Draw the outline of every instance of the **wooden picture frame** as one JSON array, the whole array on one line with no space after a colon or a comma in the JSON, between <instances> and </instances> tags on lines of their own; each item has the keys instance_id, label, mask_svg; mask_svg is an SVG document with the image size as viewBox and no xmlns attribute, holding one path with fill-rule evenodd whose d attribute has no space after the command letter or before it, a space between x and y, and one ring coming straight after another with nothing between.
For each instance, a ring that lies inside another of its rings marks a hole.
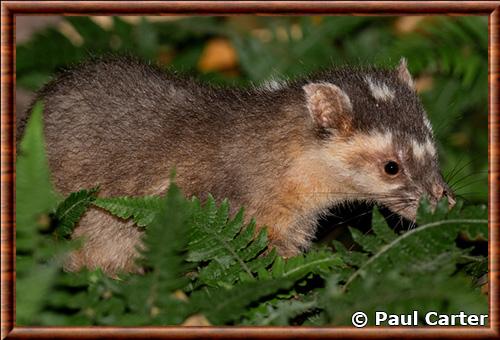
<instances>
[{"instance_id":1,"label":"wooden picture frame","mask_svg":"<svg viewBox=\"0 0 500 340\"><path fill-rule=\"evenodd\" d=\"M1 334L2 338L16 339L25 338L151 338L276 338L379 338L386 337L403 338L430 337L496 338L500 336L500 318L498 304L500 240L499 196L500 166L499 154L500 126L500 1L297 1L125 1L4 1L1 5L1 85ZM228 15L249 14L272 15L373 15L489 15L489 143L488 157L489 165L489 245L490 291L489 318L490 324L488 328L462 327L435 328L431 327L405 328L368 327L363 329L344 327L181 327L173 326L155 327L16 327L15 322L15 145L14 137L15 119L15 27L16 15L47 15L51 14L72 15L143 15L152 13L168 15Z\"/></svg>"}]
</instances>

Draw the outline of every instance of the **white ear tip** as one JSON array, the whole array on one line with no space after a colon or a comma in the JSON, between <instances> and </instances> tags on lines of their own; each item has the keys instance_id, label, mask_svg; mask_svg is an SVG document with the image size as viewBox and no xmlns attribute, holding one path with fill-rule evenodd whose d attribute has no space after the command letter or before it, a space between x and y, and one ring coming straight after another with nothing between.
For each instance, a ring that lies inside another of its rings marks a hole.
<instances>
[{"instance_id":1,"label":"white ear tip","mask_svg":"<svg viewBox=\"0 0 500 340\"><path fill-rule=\"evenodd\" d=\"M410 88L414 88L414 83L411 75L408 69L408 66L406 58L402 57L401 58L399 64L396 70L400 79L407 84Z\"/></svg>"}]
</instances>

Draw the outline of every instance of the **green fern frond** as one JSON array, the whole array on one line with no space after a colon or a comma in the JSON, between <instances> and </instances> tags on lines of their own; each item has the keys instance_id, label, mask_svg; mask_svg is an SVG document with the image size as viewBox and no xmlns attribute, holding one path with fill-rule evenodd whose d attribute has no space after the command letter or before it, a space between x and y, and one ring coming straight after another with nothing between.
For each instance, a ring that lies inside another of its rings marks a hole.
<instances>
[{"instance_id":1,"label":"green fern frond","mask_svg":"<svg viewBox=\"0 0 500 340\"><path fill-rule=\"evenodd\" d=\"M294 318L301 315L317 309L318 303L315 296L311 297L307 296L288 300L280 300L278 299L261 304L257 307L252 309L245 314L243 320L240 324L244 325L273 326L280 326L291 325Z\"/></svg>"},{"instance_id":2,"label":"green fern frond","mask_svg":"<svg viewBox=\"0 0 500 340\"><path fill-rule=\"evenodd\" d=\"M299 279L308 274L326 274L331 272L333 268L344 266L344 263L339 255L335 254L326 249L316 249L304 254L301 254L288 259L284 259L280 257L276 258L270 271L273 278Z\"/></svg>"},{"instance_id":3,"label":"green fern frond","mask_svg":"<svg viewBox=\"0 0 500 340\"><path fill-rule=\"evenodd\" d=\"M414 311L418 311L420 316L424 316L428 311L435 311L442 314L452 314L464 311L468 314L488 314L487 296L481 294L478 289L470 289L471 281L461 275L453 276L439 270L434 271L431 275L409 274L404 274L389 270L367 277L363 280L358 280L352 284L347 292L343 290L338 278L334 276L328 279L326 289L318 300L318 306L326 311L327 323L339 326L352 326L351 317L355 312L362 311L368 315L369 325L374 325L375 311L383 311L390 314L410 314ZM425 325L422 320L418 320L419 325Z\"/></svg>"},{"instance_id":4,"label":"green fern frond","mask_svg":"<svg viewBox=\"0 0 500 340\"><path fill-rule=\"evenodd\" d=\"M59 204L54 215L57 226L55 233L60 237L68 237L72 232L74 227L91 203L95 201L98 190L98 188L87 190L83 190L70 194L63 202Z\"/></svg>"},{"instance_id":5,"label":"green fern frond","mask_svg":"<svg viewBox=\"0 0 500 340\"><path fill-rule=\"evenodd\" d=\"M417 221L427 221L420 226L394 238L378 212L374 212L374 227L377 231L376 235L362 235L358 230L351 230L355 242L362 246L364 252L347 252L345 248L336 241L335 246L344 261L356 268L346 279L344 289L360 277L392 270L403 272L413 271L424 272L431 272L437 267L444 268L445 263L454 266L464 251L457 248L454 242L459 233L464 231L474 235L487 235L488 223L486 216L486 210L474 209L469 215L470 219L458 218L464 210L460 204L454 209L449 212L447 199L442 199L435 208L427 201L422 202L418 211ZM385 235L383 240L379 235Z\"/></svg>"},{"instance_id":6,"label":"green fern frond","mask_svg":"<svg viewBox=\"0 0 500 340\"><path fill-rule=\"evenodd\" d=\"M244 262L237 261L230 255L219 257L209 262L209 264L199 269L198 280L198 284L205 284L209 286L216 286L231 287L237 280L246 281L251 281L255 280L259 270L267 268L271 265L276 258L276 251L273 250L268 254L264 256L259 256L250 258L242 254L239 259ZM264 229L259 235L266 235Z\"/></svg>"},{"instance_id":7,"label":"green fern frond","mask_svg":"<svg viewBox=\"0 0 500 340\"><path fill-rule=\"evenodd\" d=\"M266 280L270 279L279 280L284 280L301 283L307 287L307 280L304 279L310 278L317 274L323 277L327 277L333 272L343 272L345 265L338 255L326 249L316 249L304 254L287 259L277 257L269 271L259 271L259 280ZM315 296L298 294L295 290L289 290L271 300L264 301L256 307L248 311L243 317L242 324L274 325L287 324L292 318L316 309L318 305Z\"/></svg>"},{"instance_id":8,"label":"green fern frond","mask_svg":"<svg viewBox=\"0 0 500 340\"><path fill-rule=\"evenodd\" d=\"M59 254L60 249L40 232L45 231L50 227L49 213L56 207L58 196L54 191L50 180L49 169L44 147L42 111L43 107L39 101L33 109L21 142L16 162L16 286L16 324L28 325L39 321L39 313L45 303L47 295L51 288L57 271L57 264L50 261L51 257Z\"/></svg>"},{"instance_id":9,"label":"green fern frond","mask_svg":"<svg viewBox=\"0 0 500 340\"><path fill-rule=\"evenodd\" d=\"M126 219L132 218L133 221L140 227L144 227L152 223L162 204L161 199L158 197L148 196L150 197L127 197L105 198L98 198L92 203L95 205L108 211L114 215L121 218Z\"/></svg>"},{"instance_id":10,"label":"green fern frond","mask_svg":"<svg viewBox=\"0 0 500 340\"><path fill-rule=\"evenodd\" d=\"M159 207L154 216L153 220L149 225L148 231L143 239L145 248L142 252L145 259L141 261L148 267L158 271L159 279L165 279L166 283L181 278L188 267L182 256L186 254L188 239L188 231L186 227L191 216L192 205L190 201L184 198L180 190L176 184L172 182L164 198L157 200L146 199L144 206L153 201L153 206L159 203ZM174 288L178 288L178 284L174 284Z\"/></svg>"},{"instance_id":11,"label":"green fern frond","mask_svg":"<svg viewBox=\"0 0 500 340\"><path fill-rule=\"evenodd\" d=\"M459 249L454 243L459 233L463 232L480 237L486 237L488 229L487 210L476 207L463 207L461 200L453 210L448 210L448 203L445 198L434 207L425 200L420 205L417 218L421 225L400 235L396 234L389 229L378 212L374 213L373 228L376 235L364 235L356 230L351 230L353 238L362 248L364 252L348 251L339 243L335 243L336 248L344 261L352 266L351 269L336 273L327 280L327 287L322 298L318 299L320 308L324 309L329 322L339 326L351 324L350 316L357 311L364 311L368 316L368 320L373 324L375 310L394 314L409 313L414 310L424 313L432 311L448 314L464 311L470 313L483 314L487 313L487 304L486 297L473 287L475 281L465 277L464 272L475 273L474 278L484 274L486 261L482 256L470 256L467 250ZM464 268L457 274L458 265Z\"/></svg>"},{"instance_id":12,"label":"green fern frond","mask_svg":"<svg viewBox=\"0 0 500 340\"><path fill-rule=\"evenodd\" d=\"M201 283L211 286L230 286L239 279L253 279L258 268L271 264L275 256L274 252L263 256L263 252L267 247L267 233L264 228L255 236L255 222L251 222L247 225L243 226L243 210L239 211L234 218L229 218L229 206L227 201L223 201L218 208L214 199L211 195L203 207L199 201L195 200L189 247L188 261L197 262L208 262L208 264L200 269L198 278Z\"/></svg>"},{"instance_id":13,"label":"green fern frond","mask_svg":"<svg viewBox=\"0 0 500 340\"><path fill-rule=\"evenodd\" d=\"M172 182L164 198L158 199L147 198L141 204L138 199L133 199L133 208L126 206L131 215L135 217L141 214L146 206L148 214L153 211L154 218L147 226L147 231L143 239L144 247L141 251L140 265L145 268L146 274L142 276L131 276L124 286L123 293L129 307L134 313L144 316L143 324L177 324L183 321L189 310L186 303L174 297L174 292L183 288L187 283L186 273L190 270L191 266L184 259L187 251L188 231L186 227L191 216L192 208L192 203L184 198L176 184Z\"/></svg>"},{"instance_id":14,"label":"green fern frond","mask_svg":"<svg viewBox=\"0 0 500 340\"><path fill-rule=\"evenodd\" d=\"M35 232L40 224L40 220L48 220L48 214L56 205L59 198L53 189L50 177L48 163L44 148L44 144L42 116L43 106L41 102L35 104L25 130L23 138L19 145L20 147L16 163L16 230L18 242L15 246L19 249L32 249L36 247L30 243L36 240L30 235L24 235L24 233L31 233Z\"/></svg>"},{"instance_id":15,"label":"green fern frond","mask_svg":"<svg viewBox=\"0 0 500 340\"><path fill-rule=\"evenodd\" d=\"M286 290L293 286L294 280L278 279L276 280L265 280L254 282L242 282L230 289L222 288L208 288L197 291L192 294L190 300L191 304L196 308L195 310L203 313L213 325L229 324L239 319L248 309L249 305L271 295L275 294L280 290Z\"/></svg>"}]
</instances>

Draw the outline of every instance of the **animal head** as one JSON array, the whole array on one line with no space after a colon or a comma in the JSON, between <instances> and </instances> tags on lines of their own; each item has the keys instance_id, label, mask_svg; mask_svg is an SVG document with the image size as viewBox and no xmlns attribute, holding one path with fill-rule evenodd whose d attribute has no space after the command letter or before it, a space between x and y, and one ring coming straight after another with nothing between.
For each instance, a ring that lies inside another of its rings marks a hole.
<instances>
[{"instance_id":1,"label":"animal head","mask_svg":"<svg viewBox=\"0 0 500 340\"><path fill-rule=\"evenodd\" d=\"M441 175L431 124L415 91L413 81L403 58L395 69L347 69L335 70L308 81L302 88L304 92L306 107L312 127L317 133L322 162L325 168L334 173L336 182L342 183L331 192L338 197L349 200L355 198L378 203L387 207L393 212L412 220L416 217L419 200L426 195L433 204L446 195L450 206L455 205L453 194Z\"/></svg>"}]
</instances>

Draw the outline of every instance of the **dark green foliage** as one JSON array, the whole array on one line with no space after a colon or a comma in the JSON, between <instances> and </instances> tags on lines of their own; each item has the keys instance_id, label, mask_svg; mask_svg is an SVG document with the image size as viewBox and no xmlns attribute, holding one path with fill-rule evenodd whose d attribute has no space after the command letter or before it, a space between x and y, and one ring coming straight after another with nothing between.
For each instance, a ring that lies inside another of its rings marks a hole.
<instances>
[{"instance_id":1,"label":"dark green foliage","mask_svg":"<svg viewBox=\"0 0 500 340\"><path fill-rule=\"evenodd\" d=\"M283 326L293 324L293 319L305 313L312 312L317 308L318 304L315 296L311 297L303 297L286 300L275 299L275 300L260 304L259 306L251 310L245 314L245 318L242 323L244 325L275 326Z\"/></svg>"},{"instance_id":2,"label":"dark green foliage","mask_svg":"<svg viewBox=\"0 0 500 340\"><path fill-rule=\"evenodd\" d=\"M148 228L144 241L145 250L141 252L141 258L137 263L147 271L144 275L128 277L121 286L121 302L124 308L128 307L127 315L134 324L142 325L155 324L177 324L182 322L187 315L187 304L174 296L174 292L183 288L187 282L185 274L190 268L184 257L188 241L186 225L190 217L191 209L190 202L184 199L177 186L171 185L164 199L158 202L148 199L139 207L139 211L149 204L158 207L155 211L154 217Z\"/></svg>"},{"instance_id":3,"label":"dark green foliage","mask_svg":"<svg viewBox=\"0 0 500 340\"><path fill-rule=\"evenodd\" d=\"M364 311L373 323L375 310L396 314L409 313L414 310L421 311L423 316L427 311L436 311L446 314L456 313L466 309L468 313L487 313L486 297L477 290L471 288L461 293L464 286L472 287L473 278L464 276L464 272L457 273L457 264L465 260L469 265L469 273L477 277L485 273L485 267L479 268L477 263L484 263L484 259L479 256L466 255L467 251L457 248L454 241L460 232L466 232L470 235L487 237L488 228L486 210L479 207L474 207L474 213L468 216L473 218L463 218L462 214L466 215L470 208L464 208L459 203L453 210L448 211L448 202L444 198L435 209L426 201L421 203L417 221L423 222L420 226L401 235L394 234L377 213L374 217L374 225L375 235L362 235L356 230L351 230L355 242L361 245L364 251L360 253L347 251L339 245L342 258L353 267L329 278L323 297L320 302L327 312L330 322L337 324L350 324L350 315L357 311Z\"/></svg>"},{"instance_id":4,"label":"dark green foliage","mask_svg":"<svg viewBox=\"0 0 500 340\"><path fill-rule=\"evenodd\" d=\"M17 318L18 324L26 324L37 320L37 315L53 281L54 273L57 267L51 263L46 262L56 254L56 249L52 249L50 239L43 237L42 232L48 229L50 224L49 213L55 206L57 198L50 184L48 166L43 146L42 123L42 106L39 102L33 110L31 119L26 128L26 135L21 143L16 165L17 176L16 185L16 274L17 282L16 309L22 311Z\"/></svg>"},{"instance_id":5,"label":"dark green foliage","mask_svg":"<svg viewBox=\"0 0 500 340\"><path fill-rule=\"evenodd\" d=\"M318 304L326 309L327 323L337 325L351 325L351 315L360 310L366 313L372 326L374 322L375 311L382 311L393 314L411 314L413 310L419 311L421 316L430 311L436 311L443 314L451 314L463 311L469 314L488 314L487 298L478 291L470 288L471 284L470 280L459 275L451 277L445 273L435 270L429 275L413 274L411 275L389 270L374 276L368 276L363 280L358 280L350 286L347 292L343 291L342 286L336 277L331 277L327 282L327 286ZM419 320L419 325L425 325L424 320ZM463 287L469 287L466 291Z\"/></svg>"},{"instance_id":6,"label":"dark green foliage","mask_svg":"<svg viewBox=\"0 0 500 340\"><path fill-rule=\"evenodd\" d=\"M50 183L48 166L43 144L42 113L42 107L41 103L37 103L34 108L32 113L32 117L27 125L25 138L21 141L16 166L16 193L30 193L25 195L17 195L16 200L16 212L17 236L18 240L16 247L21 250L29 250L35 248L37 240L30 235L25 238L19 236L24 232L31 233L38 228L48 228L49 220L47 213L56 205L57 200L57 196L54 192Z\"/></svg>"},{"instance_id":7,"label":"dark green foliage","mask_svg":"<svg viewBox=\"0 0 500 340\"><path fill-rule=\"evenodd\" d=\"M247 282L241 283L230 289L223 288L209 289L203 289L192 294L192 304L204 314L212 324L217 325L231 324L240 319L243 314L247 311L249 305L258 301L266 297L271 297L276 294L279 290L288 290L293 284L293 280L279 279L272 280L262 280L258 282Z\"/></svg>"},{"instance_id":8,"label":"dark green foliage","mask_svg":"<svg viewBox=\"0 0 500 340\"><path fill-rule=\"evenodd\" d=\"M448 269L453 273L457 261L464 254L464 250L457 248L454 241L460 232L464 231L474 235L488 235L487 212L479 207L475 209L477 213L474 219L454 218L461 215L462 208L460 204L448 213L447 200L443 199L438 205L434 212L429 203L425 201L421 203L417 221L427 221L418 227L398 236L394 234L390 236L391 242L385 242L379 235L386 237L392 233L375 211L374 226L377 235L361 235L357 230L351 230L355 242L363 247L364 252L354 262L352 259L355 252L346 252L343 256L344 260L358 268L346 278L346 287L361 276L368 276L381 273L388 269L402 273L415 273L423 275L440 270Z\"/></svg>"}]
</instances>

